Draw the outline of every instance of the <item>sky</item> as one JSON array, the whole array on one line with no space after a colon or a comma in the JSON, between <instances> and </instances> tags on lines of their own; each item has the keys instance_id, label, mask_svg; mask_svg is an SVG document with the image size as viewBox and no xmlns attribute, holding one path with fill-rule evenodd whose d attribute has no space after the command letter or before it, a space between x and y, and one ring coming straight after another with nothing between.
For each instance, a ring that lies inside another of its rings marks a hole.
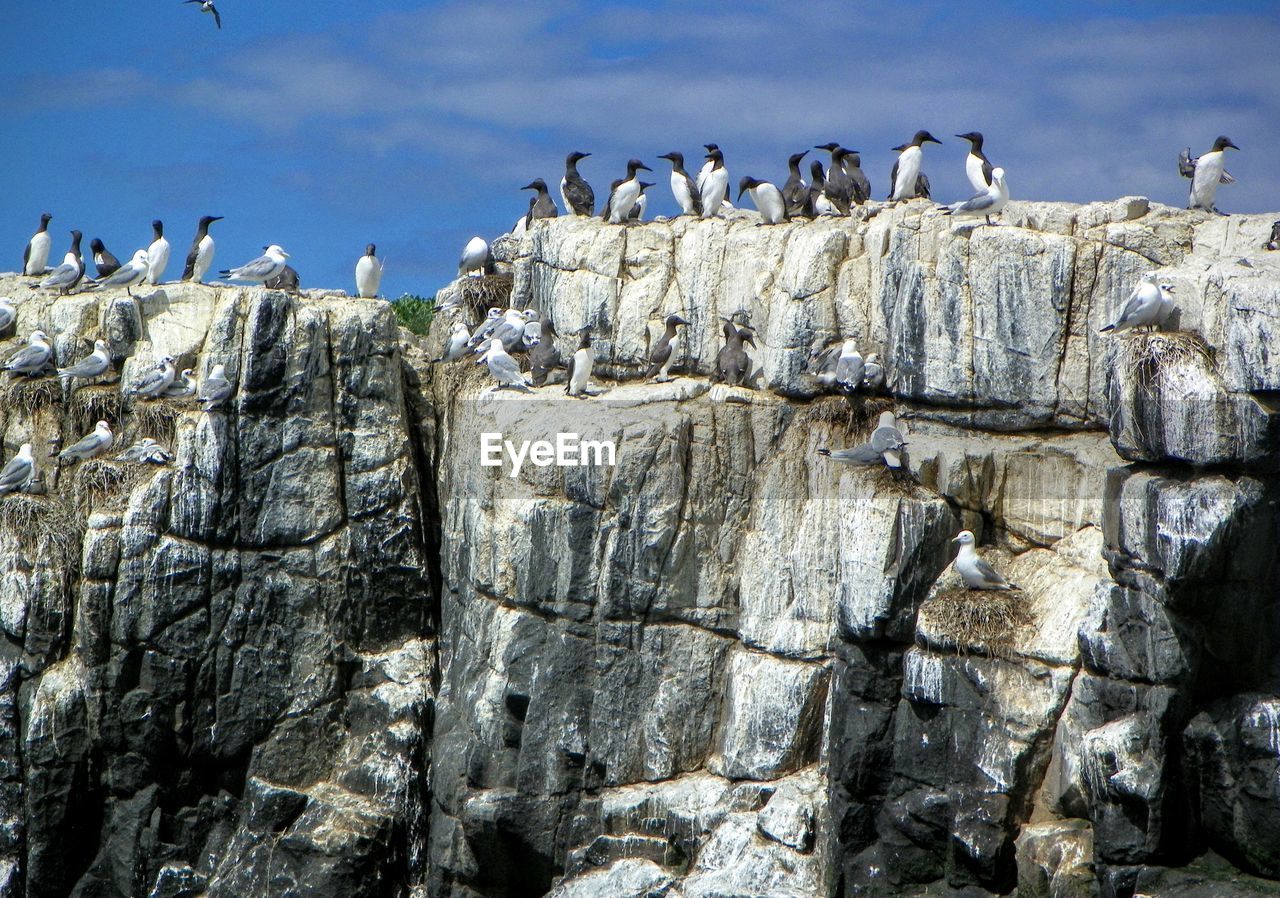
<instances>
[{"instance_id":1,"label":"sky","mask_svg":"<svg viewBox=\"0 0 1280 898\"><path fill-rule=\"evenodd\" d=\"M383 295L432 294L455 275L458 255L469 237L501 235L526 210L529 194L519 189L537 176L558 185L567 151L590 151L580 170L596 189L598 204L633 155L653 167L652 214L675 213L661 153L679 149L696 166L703 142L719 143L734 182L744 174L782 182L789 153L833 140L860 151L876 197L885 193L896 146L924 127L945 142L926 150L925 170L940 201L967 198L960 131L981 130L992 162L1005 168L1013 199L1092 200L1134 194L1184 206L1188 183L1176 174L1178 150L1204 151L1222 133L1243 148L1227 162L1238 183L1218 191L1218 208L1236 212L1280 211L1280 2L990 2L980 6L950 2L588 2L346 2L218 0L224 28L181 0L61 0L56 4L9 4L0 41L0 254L0 270L14 270L43 210L53 213L54 256L64 253L72 227L103 241L122 260L150 242L150 220L161 217L174 248L168 276L176 279L200 215L218 214L216 269L241 264L274 242L288 249L305 287L353 288L353 266L369 241L386 261Z\"/></svg>"}]
</instances>

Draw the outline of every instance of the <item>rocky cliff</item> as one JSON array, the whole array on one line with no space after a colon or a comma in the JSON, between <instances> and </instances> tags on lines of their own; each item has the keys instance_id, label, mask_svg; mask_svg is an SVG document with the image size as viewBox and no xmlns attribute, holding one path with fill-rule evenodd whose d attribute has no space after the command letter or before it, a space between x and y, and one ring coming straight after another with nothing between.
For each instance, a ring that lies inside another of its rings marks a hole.
<instances>
[{"instance_id":1,"label":"rocky cliff","mask_svg":"<svg viewBox=\"0 0 1280 898\"><path fill-rule=\"evenodd\" d=\"M202 372L221 361L239 388L223 412L123 398L118 384L62 390L16 383L2 404L5 455L31 441L39 458L107 416L123 439L153 435L174 446L175 462L161 468L97 461L45 472L35 495L0 498L0 622L5 630L0 725L0 895L699 896L1101 895L1280 895L1280 474L1280 260L1261 251L1271 218L1202 216L1129 199L1087 206L1012 203L1001 226L959 229L920 203L870 208L866 218L756 228L754 215L620 227L562 217L496 249L514 273L513 305L538 307L563 333L593 325L600 396L493 394L478 369L430 365L448 321L423 341L396 329L388 305L338 296L172 285L127 296L37 297L15 278L0 283L18 307L18 333L43 326L64 361L101 334L129 378L164 354ZM819 395L803 370L812 344L850 334L885 360L887 393L853 402ZM615 466L481 466L482 433L521 442L571 432L617 445ZM911 477L840 467L815 452L860 440L875 411L893 406L908 434ZM1178 290L1177 335L1099 337L1138 277L1153 269ZM963 525L1023 592L1003 605L956 590L949 541ZM706 386L724 315L747 313L758 332L753 389ZM692 322L673 383L641 384L644 350L671 311Z\"/></svg>"}]
</instances>

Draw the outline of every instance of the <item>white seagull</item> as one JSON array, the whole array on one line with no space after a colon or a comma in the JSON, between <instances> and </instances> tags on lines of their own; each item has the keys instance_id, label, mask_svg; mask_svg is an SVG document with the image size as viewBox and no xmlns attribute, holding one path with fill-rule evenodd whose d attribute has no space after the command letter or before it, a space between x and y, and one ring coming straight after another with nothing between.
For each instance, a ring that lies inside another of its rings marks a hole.
<instances>
[{"instance_id":1,"label":"white seagull","mask_svg":"<svg viewBox=\"0 0 1280 898\"><path fill-rule=\"evenodd\" d=\"M1154 280L1155 273L1147 273L1133 290L1115 322L1101 329L1101 333L1113 332L1118 333L1140 327L1154 328L1160 321L1164 299L1160 287Z\"/></svg>"},{"instance_id":2,"label":"white seagull","mask_svg":"<svg viewBox=\"0 0 1280 898\"><path fill-rule=\"evenodd\" d=\"M95 341L93 353L65 368L58 368L58 376L66 379L68 383L75 379L93 379L101 376L111 369L111 361L107 343L100 339Z\"/></svg>"},{"instance_id":3,"label":"white seagull","mask_svg":"<svg viewBox=\"0 0 1280 898\"><path fill-rule=\"evenodd\" d=\"M59 453L58 458L59 462L71 462L90 459L102 454L109 450L114 440L114 436L107 421L99 420L93 431Z\"/></svg>"},{"instance_id":4,"label":"white seagull","mask_svg":"<svg viewBox=\"0 0 1280 898\"><path fill-rule=\"evenodd\" d=\"M1009 582L988 563L979 556L975 548L975 539L972 531L964 530L951 542L959 544L960 548L953 566L969 589L1000 591L1019 589L1016 585Z\"/></svg>"},{"instance_id":5,"label":"white seagull","mask_svg":"<svg viewBox=\"0 0 1280 898\"><path fill-rule=\"evenodd\" d=\"M109 276L101 279L88 282L88 289L124 287L128 295L132 296L131 288L140 284L147 278L150 268L147 250L138 249L134 254L131 260L123 265Z\"/></svg>"},{"instance_id":6,"label":"white seagull","mask_svg":"<svg viewBox=\"0 0 1280 898\"><path fill-rule=\"evenodd\" d=\"M493 261L489 243L480 237L475 235L466 245L459 260L458 271L458 277L470 275L479 276L493 272ZM522 217L521 222L525 221Z\"/></svg>"},{"instance_id":7,"label":"white seagull","mask_svg":"<svg viewBox=\"0 0 1280 898\"><path fill-rule=\"evenodd\" d=\"M41 372L51 357L52 349L48 341L48 336L41 330L34 330L28 340L28 345L14 352L5 363L2 370L8 371L12 375L21 374L29 376L35 376Z\"/></svg>"},{"instance_id":8,"label":"white seagull","mask_svg":"<svg viewBox=\"0 0 1280 898\"><path fill-rule=\"evenodd\" d=\"M275 278L285 270L289 256L279 245L272 244L266 247L263 255L237 268L221 271L220 276L226 280L238 280L261 284Z\"/></svg>"},{"instance_id":9,"label":"white seagull","mask_svg":"<svg viewBox=\"0 0 1280 898\"><path fill-rule=\"evenodd\" d=\"M0 495L25 491L35 479L36 471L30 443L22 443L16 456L8 462L0 472Z\"/></svg>"},{"instance_id":10,"label":"white seagull","mask_svg":"<svg viewBox=\"0 0 1280 898\"><path fill-rule=\"evenodd\" d=\"M490 346L483 358L491 374L497 382L496 390L509 386L527 391L530 384L521 372L518 364L506 351L501 340L495 338L490 341Z\"/></svg>"},{"instance_id":11,"label":"white seagull","mask_svg":"<svg viewBox=\"0 0 1280 898\"><path fill-rule=\"evenodd\" d=\"M198 401L205 406L206 412L220 405L228 399L234 392L233 385L226 376L225 365L217 362L213 367L209 374L202 380L198 395Z\"/></svg>"},{"instance_id":12,"label":"white seagull","mask_svg":"<svg viewBox=\"0 0 1280 898\"><path fill-rule=\"evenodd\" d=\"M986 224L991 225L991 216L1000 213L1009 201L1009 194L1005 178L1004 168L997 167L992 170L992 182L979 193L965 201L952 204L945 207L945 213L958 219L973 218L985 218Z\"/></svg>"},{"instance_id":13,"label":"white seagull","mask_svg":"<svg viewBox=\"0 0 1280 898\"><path fill-rule=\"evenodd\" d=\"M436 362L451 362L462 358L466 355L470 334L466 324L461 321L453 323L450 336L443 353L439 358L432 360Z\"/></svg>"},{"instance_id":14,"label":"white seagull","mask_svg":"<svg viewBox=\"0 0 1280 898\"><path fill-rule=\"evenodd\" d=\"M135 382L130 392L135 395L145 399L152 399L160 397L173 383L176 375L173 357L165 356L160 364L143 374L141 378Z\"/></svg>"}]
</instances>

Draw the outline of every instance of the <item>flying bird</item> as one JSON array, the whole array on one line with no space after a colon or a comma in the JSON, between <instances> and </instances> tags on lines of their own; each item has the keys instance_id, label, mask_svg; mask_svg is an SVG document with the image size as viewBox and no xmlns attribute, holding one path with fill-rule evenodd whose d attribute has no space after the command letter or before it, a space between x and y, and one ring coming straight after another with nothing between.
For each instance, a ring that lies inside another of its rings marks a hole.
<instances>
[{"instance_id":1,"label":"flying bird","mask_svg":"<svg viewBox=\"0 0 1280 898\"><path fill-rule=\"evenodd\" d=\"M46 212L41 215L40 225L29 241L24 251L23 262L23 271L26 276L43 276L46 270L52 243L52 239L48 231L48 225L52 218L51 214Z\"/></svg>"},{"instance_id":2,"label":"flying bird","mask_svg":"<svg viewBox=\"0 0 1280 898\"><path fill-rule=\"evenodd\" d=\"M1215 141L1210 151L1199 157L1191 158L1189 147L1183 150L1179 158L1179 174L1192 180L1188 208L1218 212L1215 203L1216 190L1220 184L1230 184L1235 182L1234 178L1225 171L1225 152L1227 148L1240 150L1227 136L1219 136Z\"/></svg>"},{"instance_id":3,"label":"flying bird","mask_svg":"<svg viewBox=\"0 0 1280 898\"><path fill-rule=\"evenodd\" d=\"M211 224L216 221L222 220L222 216L203 216L198 223L197 229L185 262L182 280L202 283L211 266L215 250L215 242L208 232Z\"/></svg>"},{"instance_id":4,"label":"flying bird","mask_svg":"<svg viewBox=\"0 0 1280 898\"><path fill-rule=\"evenodd\" d=\"M954 563L955 570L959 573L968 589L995 591L1018 590L1017 586L1008 581L987 562L978 555L975 548L975 539L972 531L964 530L951 541L960 545L960 549Z\"/></svg>"},{"instance_id":5,"label":"flying bird","mask_svg":"<svg viewBox=\"0 0 1280 898\"><path fill-rule=\"evenodd\" d=\"M365 252L358 261L355 268L355 277L358 296L362 298L375 298L379 288L383 271L384 265L376 256L376 245L371 243L366 246Z\"/></svg>"},{"instance_id":6,"label":"flying bird","mask_svg":"<svg viewBox=\"0 0 1280 898\"><path fill-rule=\"evenodd\" d=\"M221 20L219 12L214 4L213 0L184 0L185 3L200 3L200 12L205 13L212 14L216 25L219 30L221 29Z\"/></svg>"}]
</instances>

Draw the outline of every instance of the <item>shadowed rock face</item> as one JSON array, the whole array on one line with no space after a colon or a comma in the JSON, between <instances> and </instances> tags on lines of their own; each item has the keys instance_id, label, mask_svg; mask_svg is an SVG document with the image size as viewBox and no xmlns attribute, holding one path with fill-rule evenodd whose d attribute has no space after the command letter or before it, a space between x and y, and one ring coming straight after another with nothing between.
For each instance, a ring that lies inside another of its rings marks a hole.
<instances>
[{"instance_id":1,"label":"shadowed rock face","mask_svg":"<svg viewBox=\"0 0 1280 898\"><path fill-rule=\"evenodd\" d=\"M1257 252L1274 216L1210 218L1129 199L1088 206L1012 203L998 228L957 229L920 203L863 207L870 218L755 228L753 213L625 228L562 217L494 247L513 272L513 303L536 306L565 335L592 323L600 397L570 400L554 384L533 395L490 392L482 369L429 366L449 328L447 315L422 342L397 329L385 302L174 284L126 296L33 297L22 281L0 278L0 294L16 298L19 335L42 326L63 362L105 338L129 382L164 354L202 374L222 362L238 390L220 413L120 400L119 385L87 386L71 397L19 384L0 400L5 457L29 440L45 472L41 495L0 500L0 894L201 896L819 896L1036 893L1056 896L1207 895L1224 880L1261 895L1280 874L1271 834L1276 820L1280 505L1274 411L1280 267ZM1201 335L1194 351L1154 357L1155 338L1098 336L1144 272L1177 284L1181 327ZM889 396L853 402L822 396L803 372L813 344L852 334L884 361ZM954 609L984 613L983 596L958 597L949 539L962 527L976 532L984 556L1022 589L1004 631L969 629ZM105 416L123 444L158 435L177 455L170 467L50 468L48 438L74 439ZM569 432L616 445L615 466L479 465L483 433L518 442ZM892 406L906 435L909 477L838 465L815 452L864 441L878 410ZM726 316L750 313L755 390L706 386ZM641 384L648 349L671 312L689 321L670 384ZM1174 870L1208 849L1226 859Z\"/></svg>"}]
</instances>

